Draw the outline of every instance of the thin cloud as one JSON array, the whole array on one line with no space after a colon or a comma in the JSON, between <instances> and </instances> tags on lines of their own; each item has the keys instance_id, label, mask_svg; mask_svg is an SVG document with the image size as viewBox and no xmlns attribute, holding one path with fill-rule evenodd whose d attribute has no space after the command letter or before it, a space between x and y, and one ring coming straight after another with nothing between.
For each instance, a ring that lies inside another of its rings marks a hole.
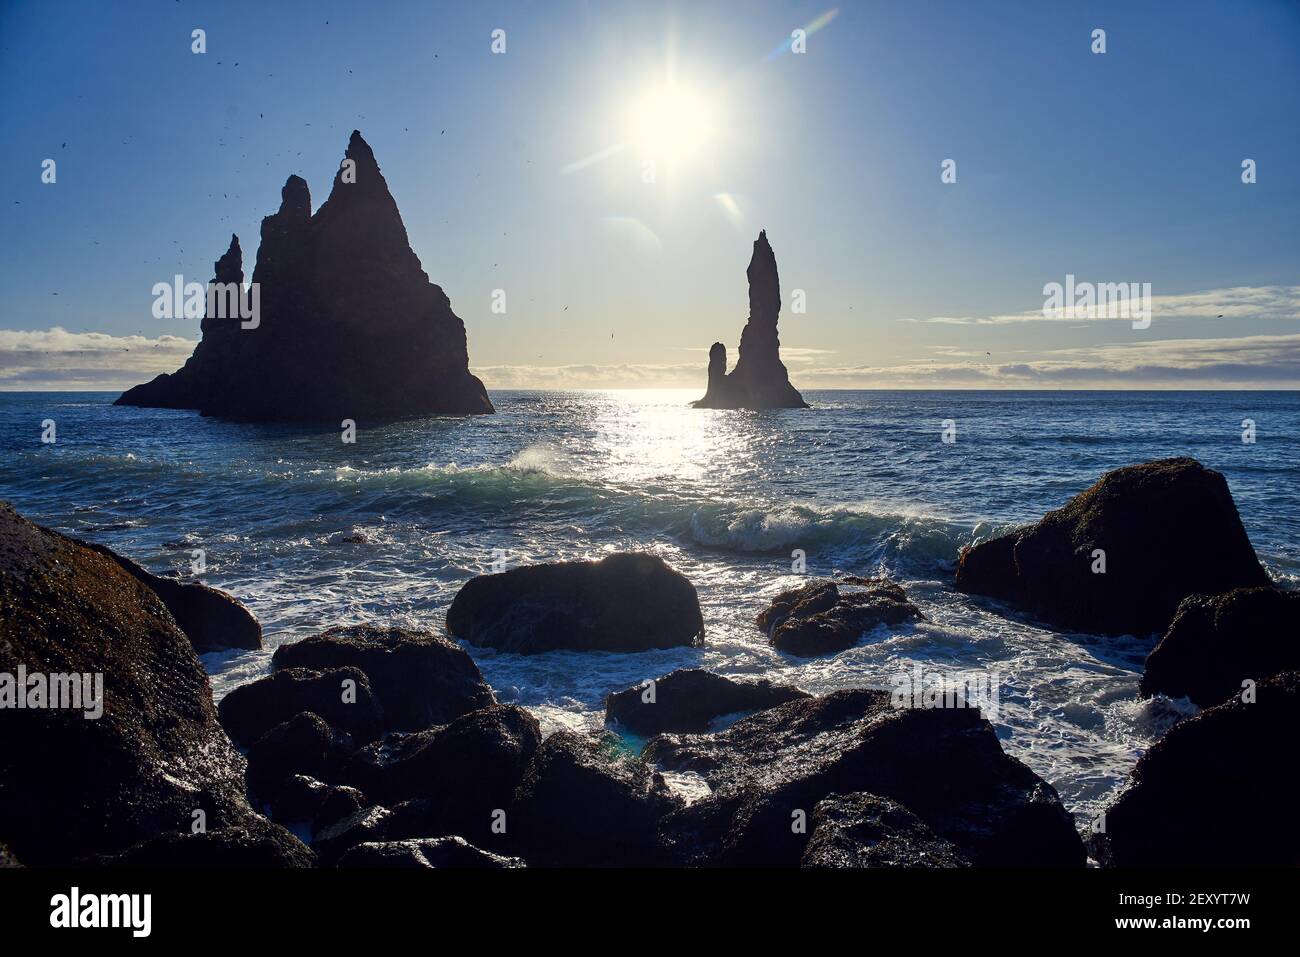
<instances>
[{"instance_id":1,"label":"thin cloud","mask_svg":"<svg viewBox=\"0 0 1300 957\"><path fill-rule=\"evenodd\" d=\"M1152 322L1173 320L1215 318L1236 319L1289 320L1300 319L1300 286L1251 286L1223 288L1182 294L1152 296ZM1030 322L1077 322L1080 317L1072 315L1044 316L1041 305L1034 309L1016 313L979 316L938 316L923 318L903 318L899 322L958 325L999 325ZM1132 322L1129 318L1117 319L1097 318L1088 322L1104 321Z\"/></svg>"}]
</instances>

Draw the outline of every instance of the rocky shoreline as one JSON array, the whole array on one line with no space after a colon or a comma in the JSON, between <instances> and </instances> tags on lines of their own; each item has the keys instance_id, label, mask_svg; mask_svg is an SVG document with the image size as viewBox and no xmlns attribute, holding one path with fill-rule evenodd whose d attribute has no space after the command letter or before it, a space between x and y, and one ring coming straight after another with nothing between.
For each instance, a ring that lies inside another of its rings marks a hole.
<instances>
[{"instance_id":1,"label":"rocky shoreline","mask_svg":"<svg viewBox=\"0 0 1300 957\"><path fill-rule=\"evenodd\" d=\"M1075 822L1050 784L1004 750L993 727L975 706L934 706L869 687L816 696L798 688L686 668L608 692L603 731L544 734L527 709L498 702L470 653L477 646L526 655L558 648L620 652L701 645L706 639L698 597L690 581L655 556L638 554L520 568L470 579L447 611L447 633L373 625L335 627L276 650L270 674L234 689L217 708L197 654L219 648L260 648L261 627L235 599L213 588L153 575L112 551L34 525L0 502L0 675L103 676L102 715L31 701L30 688L13 686L0 725L0 860L29 866L254 867L1084 867L1088 860L1114 867L1295 865L1300 859L1294 736L1300 699L1297 594L1275 590L1255 557L1223 478L1190 459L1168 459L1113 471L1037 524L962 551L954 587L1063 628L1153 636L1140 693L1187 697L1204 710L1176 725L1138 761L1129 784L1096 821ZM837 655L876 629L905 630L922 615L896 582L844 575L779 594L753 620L778 653L799 657ZM1242 786L1240 762L1267 780Z\"/></svg>"}]
</instances>

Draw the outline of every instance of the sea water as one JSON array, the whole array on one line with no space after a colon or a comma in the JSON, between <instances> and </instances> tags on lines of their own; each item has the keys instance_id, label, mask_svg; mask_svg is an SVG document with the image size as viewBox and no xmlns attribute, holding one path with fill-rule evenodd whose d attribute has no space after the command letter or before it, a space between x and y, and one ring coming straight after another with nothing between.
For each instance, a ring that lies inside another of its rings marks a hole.
<instances>
[{"instance_id":1,"label":"sea water","mask_svg":"<svg viewBox=\"0 0 1300 957\"><path fill-rule=\"evenodd\" d=\"M1286 588L1300 584L1300 394L1292 392L806 392L813 409L760 412L692 410L693 392L493 392L495 416L419 419L358 427L355 444L343 443L341 425L235 424L180 411L115 407L104 393L0 393L0 494L34 521L110 546L155 570L189 575L201 551L206 582L237 595L264 624L266 650L204 655L217 697L267 671L273 649L336 624L370 622L440 629L447 606L465 580L504 564L590 558L625 549L652 550L689 577L699 590L708 635L704 647L629 654L553 652L529 657L468 648L500 700L530 708L546 730L599 726L604 694L681 667L699 666L730 675L760 675L822 693L852 686L890 687L900 673L997 683L991 719L1005 749L1052 783L1075 814L1086 819L1122 784L1136 759L1172 722L1195 710L1185 702L1140 701L1135 694L1150 637L1102 638L1047 629L996 603L959 594L951 586L961 545L1040 518L1112 468L1165 456L1190 455L1225 474L1252 542L1271 575ZM838 655L801 660L773 652L752 618L777 591L836 572L893 575L925 615L923 623L873 632ZM56 442L41 442L46 419L54 420ZM1255 423L1254 442L1242 441L1247 418Z\"/></svg>"}]
</instances>

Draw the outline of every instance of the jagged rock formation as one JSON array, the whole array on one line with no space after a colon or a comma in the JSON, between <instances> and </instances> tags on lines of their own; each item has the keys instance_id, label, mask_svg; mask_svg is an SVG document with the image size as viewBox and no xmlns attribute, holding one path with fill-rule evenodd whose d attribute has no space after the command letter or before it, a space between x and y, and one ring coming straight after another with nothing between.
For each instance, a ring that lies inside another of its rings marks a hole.
<instances>
[{"instance_id":1,"label":"jagged rock formation","mask_svg":"<svg viewBox=\"0 0 1300 957\"><path fill-rule=\"evenodd\" d=\"M495 411L481 382L469 372L465 328L440 286L431 283L410 245L402 219L368 143L354 130L345 155L356 171L342 163L328 200L312 215L309 185L295 174L284 184L280 211L262 220L261 243L253 276L259 295L256 323L208 314L201 324L202 340L182 369L126 391L116 405L196 409L205 414L246 421L388 418L422 414L475 414ZM233 237L228 251L216 262L214 283L242 283L244 276L239 238Z\"/></svg>"},{"instance_id":2,"label":"jagged rock formation","mask_svg":"<svg viewBox=\"0 0 1300 957\"><path fill-rule=\"evenodd\" d=\"M787 370L780 359L777 324L781 303L779 280L775 258L764 230L754 243L751 261L747 269L749 285L749 317L742 334L736 367L729 375L726 371L726 346L715 342L710 350L706 396L692 404L697 408L809 408L800 394L790 383Z\"/></svg>"}]
</instances>

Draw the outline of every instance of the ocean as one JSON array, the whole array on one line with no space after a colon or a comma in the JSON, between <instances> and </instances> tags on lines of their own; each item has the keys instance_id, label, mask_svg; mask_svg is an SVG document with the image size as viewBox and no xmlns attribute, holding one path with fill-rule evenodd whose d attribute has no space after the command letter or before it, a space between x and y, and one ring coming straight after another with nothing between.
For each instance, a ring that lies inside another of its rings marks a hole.
<instances>
[{"instance_id":1,"label":"ocean","mask_svg":"<svg viewBox=\"0 0 1300 957\"><path fill-rule=\"evenodd\" d=\"M324 426L232 424L181 411L112 407L109 393L0 393L0 494L33 521L110 546L155 570L190 573L193 551L205 553L204 581L238 596L265 627L266 650L204 655L216 696L267 671L273 649L331 626L365 621L440 629L447 606L463 582L495 565L587 558L627 549L652 550L690 578L699 590L708 634L704 647L632 654L558 652L526 657L468 648L500 699L528 707L548 730L599 726L603 695L680 667L701 666L728 675L762 675L819 693L852 686L887 687L902 672L981 678L998 689L991 719L1005 748L1054 785L1082 823L1122 785L1137 758L1172 722L1194 710L1187 702L1138 701L1135 690L1150 640L1060 633L952 589L954 563L961 545L1040 517L1115 467L1173 455L1189 455L1225 474L1255 549L1272 576L1288 589L1300 585L1300 392L1032 392L804 391L814 409L749 412L691 410L699 390L592 392L493 391L498 415L359 425L354 445ZM877 631L838 656L801 660L775 654L751 620L773 594L807 579L793 570L801 557L808 576L886 573L898 580L927 618L914 626ZM1243 443L1244 419L1254 422L1256 441Z\"/></svg>"}]
</instances>

